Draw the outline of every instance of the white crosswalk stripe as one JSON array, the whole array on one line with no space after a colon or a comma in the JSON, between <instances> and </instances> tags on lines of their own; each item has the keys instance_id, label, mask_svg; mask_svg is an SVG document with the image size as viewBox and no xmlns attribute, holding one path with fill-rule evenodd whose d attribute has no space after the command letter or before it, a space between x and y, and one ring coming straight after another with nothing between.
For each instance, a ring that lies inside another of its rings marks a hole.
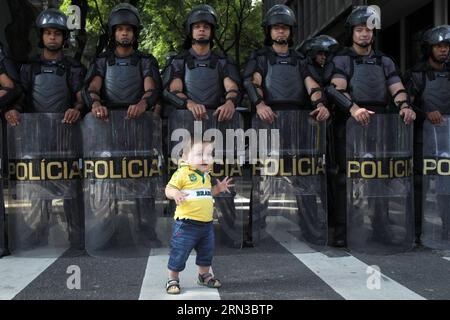
<instances>
[{"instance_id":1,"label":"white crosswalk stripe","mask_svg":"<svg viewBox=\"0 0 450 320\"><path fill-rule=\"evenodd\" d=\"M46 269L58 259L65 250L66 249L52 249L50 250L42 249L33 253L35 257L13 256L7 256L0 259L0 300L11 300Z\"/></svg>"},{"instance_id":2,"label":"white crosswalk stripe","mask_svg":"<svg viewBox=\"0 0 450 320\"><path fill-rule=\"evenodd\" d=\"M178 295L168 295L165 290L165 285L167 278L167 265L169 257L169 253L168 249L159 249L157 250L152 250L148 260L144 278L141 289L139 300L220 300L220 296L218 290L199 286L197 283L197 278L198 272L195 263L195 255L190 256L186 264L186 269L180 273L180 281L181 293Z\"/></svg>"},{"instance_id":3,"label":"white crosswalk stripe","mask_svg":"<svg viewBox=\"0 0 450 320\"><path fill-rule=\"evenodd\" d=\"M370 266L350 254L328 248L326 252L318 252L304 243L300 242L292 234L298 233L298 226L283 218L267 217L267 233L285 248L311 271L304 275L313 285L318 282L327 284L329 288L345 299L394 300L408 299L413 300L425 299L424 297L407 288L402 280L389 278L385 274L391 274L390 270L381 270L380 289L371 289L367 286L370 275L366 272ZM169 249L153 249L147 260L147 264L141 285L137 292L140 300L220 300L221 298L219 290L202 287L197 284L197 268L195 264L195 255L191 255L180 277L182 290L180 295L168 295L165 290L165 285L167 278L167 264L169 257ZM13 299L58 259L64 250L51 253L51 258L36 258L7 256L0 259L0 300ZM435 258L450 261L450 257L442 255ZM95 258L88 258L93 260L89 264L95 269ZM254 250L249 247L245 253L254 254ZM83 277L88 276L89 270L83 269ZM377 259L383 259L383 257L372 259L372 263L376 264ZM244 254L243 251L236 250L236 254ZM233 294L228 291L227 300ZM40 297L37 289L36 298ZM264 256L264 251L258 253ZM219 276L224 276L223 271Z\"/></svg>"},{"instance_id":4,"label":"white crosswalk stripe","mask_svg":"<svg viewBox=\"0 0 450 320\"><path fill-rule=\"evenodd\" d=\"M268 217L268 223L267 232L276 240L281 244L320 278L345 299L358 300L422 300L424 298L386 276L381 273L380 284L379 289L369 289L367 271L369 266L356 258L352 256L338 257L331 257L319 252L311 252L311 249L305 244L298 241L290 232L286 232L287 227L292 231L298 231L298 226L283 217ZM282 228L270 228L271 220L278 225L285 223L286 227Z\"/></svg>"}]
</instances>

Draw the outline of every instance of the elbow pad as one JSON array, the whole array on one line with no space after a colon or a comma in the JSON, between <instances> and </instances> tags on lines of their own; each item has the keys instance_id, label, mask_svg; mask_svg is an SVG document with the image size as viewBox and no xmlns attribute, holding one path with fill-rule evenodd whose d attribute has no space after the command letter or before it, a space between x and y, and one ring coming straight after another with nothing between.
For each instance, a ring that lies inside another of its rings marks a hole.
<instances>
[{"instance_id":1,"label":"elbow pad","mask_svg":"<svg viewBox=\"0 0 450 320\"><path fill-rule=\"evenodd\" d=\"M182 109L186 108L187 103L187 99L180 98L180 97L175 94L171 92L167 89L166 88L163 92L163 96L166 101L170 103L178 109Z\"/></svg>"},{"instance_id":2,"label":"elbow pad","mask_svg":"<svg viewBox=\"0 0 450 320\"><path fill-rule=\"evenodd\" d=\"M353 104L353 101L351 100L345 95L341 92L337 90L334 86L330 85L325 88L325 92L328 98L336 104L342 111L349 112L349 111Z\"/></svg>"},{"instance_id":3,"label":"elbow pad","mask_svg":"<svg viewBox=\"0 0 450 320\"><path fill-rule=\"evenodd\" d=\"M262 100L262 98L258 93L255 86L251 80L250 79L246 79L244 82L244 86L247 92L250 102L255 106L259 104Z\"/></svg>"},{"instance_id":4,"label":"elbow pad","mask_svg":"<svg viewBox=\"0 0 450 320\"><path fill-rule=\"evenodd\" d=\"M22 90L19 85L14 87L16 88L12 88L0 87L1 90L5 90L7 93L2 97L0 97L0 107L1 109L10 107L21 95L22 94Z\"/></svg>"}]
</instances>

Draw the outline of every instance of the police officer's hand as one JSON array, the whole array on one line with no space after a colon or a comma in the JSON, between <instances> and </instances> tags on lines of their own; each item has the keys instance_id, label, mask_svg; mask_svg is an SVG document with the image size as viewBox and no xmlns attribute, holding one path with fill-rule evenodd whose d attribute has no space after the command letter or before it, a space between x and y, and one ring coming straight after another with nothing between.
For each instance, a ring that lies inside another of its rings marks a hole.
<instances>
[{"instance_id":1,"label":"police officer's hand","mask_svg":"<svg viewBox=\"0 0 450 320\"><path fill-rule=\"evenodd\" d=\"M399 114L403 119L406 124L411 124L416 118L416 113L410 108L404 108L400 110Z\"/></svg>"},{"instance_id":2,"label":"police officer's hand","mask_svg":"<svg viewBox=\"0 0 450 320\"><path fill-rule=\"evenodd\" d=\"M187 109L191 111L192 112L195 119L196 120L200 120L207 119L208 117L207 113L206 108L204 105L200 104L198 104L190 100L188 100L187 107Z\"/></svg>"},{"instance_id":3,"label":"police officer's hand","mask_svg":"<svg viewBox=\"0 0 450 320\"><path fill-rule=\"evenodd\" d=\"M95 117L106 121L108 118L108 109L104 106L97 102L93 104L92 108L92 112L94 116Z\"/></svg>"},{"instance_id":4,"label":"police officer's hand","mask_svg":"<svg viewBox=\"0 0 450 320\"><path fill-rule=\"evenodd\" d=\"M65 113L64 118L62 122L64 123L71 124L75 123L80 117L80 111L72 108L69 108Z\"/></svg>"},{"instance_id":5,"label":"police officer's hand","mask_svg":"<svg viewBox=\"0 0 450 320\"><path fill-rule=\"evenodd\" d=\"M275 120L277 118L277 114L274 112L273 112L272 108L266 105L264 101L263 101L257 105L256 108L257 114L261 120L267 123L272 124Z\"/></svg>"},{"instance_id":6,"label":"police officer's hand","mask_svg":"<svg viewBox=\"0 0 450 320\"><path fill-rule=\"evenodd\" d=\"M5 113L5 117L7 121L11 126L15 126L19 124L20 118L20 113L16 110L11 110Z\"/></svg>"},{"instance_id":7,"label":"police officer's hand","mask_svg":"<svg viewBox=\"0 0 450 320\"><path fill-rule=\"evenodd\" d=\"M330 116L330 113L328 109L323 105L319 105L315 110L310 113L310 116L314 117L316 120L320 122L328 120Z\"/></svg>"},{"instance_id":8,"label":"police officer's hand","mask_svg":"<svg viewBox=\"0 0 450 320\"><path fill-rule=\"evenodd\" d=\"M434 125L441 125L444 121L445 120L441 113L438 111L434 111L432 112L427 112L427 119Z\"/></svg>"},{"instance_id":9,"label":"police officer's hand","mask_svg":"<svg viewBox=\"0 0 450 320\"><path fill-rule=\"evenodd\" d=\"M7 91L5 90L0 90L0 98L4 97L7 93Z\"/></svg>"},{"instance_id":10,"label":"police officer's hand","mask_svg":"<svg viewBox=\"0 0 450 320\"><path fill-rule=\"evenodd\" d=\"M375 112L368 110L364 108L361 108L355 105L350 109L351 116L356 120L356 121L362 125L368 125L370 121L370 117L375 114Z\"/></svg>"},{"instance_id":11,"label":"police officer's hand","mask_svg":"<svg viewBox=\"0 0 450 320\"><path fill-rule=\"evenodd\" d=\"M218 116L218 121L220 122L224 121L228 121L232 119L235 112L235 108L233 103L230 101L226 101L228 102L218 108L217 109L213 114L214 118L217 114Z\"/></svg>"},{"instance_id":12,"label":"police officer's hand","mask_svg":"<svg viewBox=\"0 0 450 320\"><path fill-rule=\"evenodd\" d=\"M162 107L161 105L157 104L152 108L152 110L153 112L158 115L161 115Z\"/></svg>"},{"instance_id":13,"label":"police officer's hand","mask_svg":"<svg viewBox=\"0 0 450 320\"><path fill-rule=\"evenodd\" d=\"M135 119L139 118L142 114L146 112L147 108L147 106L146 102L142 101L137 104L133 105L130 105L127 112L127 118L130 119Z\"/></svg>"}]
</instances>

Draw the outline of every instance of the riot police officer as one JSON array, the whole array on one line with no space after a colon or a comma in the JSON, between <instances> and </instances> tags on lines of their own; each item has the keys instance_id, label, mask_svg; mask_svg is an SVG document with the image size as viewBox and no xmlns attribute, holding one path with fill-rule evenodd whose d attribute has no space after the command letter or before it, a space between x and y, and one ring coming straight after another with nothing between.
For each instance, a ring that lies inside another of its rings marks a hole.
<instances>
[{"instance_id":1,"label":"riot police officer","mask_svg":"<svg viewBox=\"0 0 450 320\"><path fill-rule=\"evenodd\" d=\"M164 97L166 102L183 113L187 108L192 114L194 120L205 120L218 128L234 124L233 120L238 119L239 115L235 113L240 101L240 75L234 62L228 57L213 49L215 36L218 26L218 15L210 5L200 5L193 8L189 14L184 25L186 37L184 44L184 50L172 58L171 66L166 72L164 87ZM235 247L242 247L242 238L240 228L234 228L237 223L236 212L234 202L235 190L230 194L224 193L215 198L220 214L220 224L223 230L231 230L222 234L225 244ZM219 172L221 167L216 162L214 171Z\"/></svg>"},{"instance_id":2,"label":"riot police officer","mask_svg":"<svg viewBox=\"0 0 450 320\"><path fill-rule=\"evenodd\" d=\"M40 33L40 38L39 47L43 49L41 54L29 63L22 66L20 72L20 77L21 83L26 95L26 101L23 100L6 113L6 119L13 126L20 122L20 112L65 112L64 121L68 123L74 123L80 118L84 105L82 100L80 91L82 84L82 80L85 74L85 70L81 63L63 54L63 50L65 43L68 39L69 33L67 26L67 18L63 13L56 9L49 9L42 12L38 17L36 23Z\"/></svg>"},{"instance_id":3,"label":"riot police officer","mask_svg":"<svg viewBox=\"0 0 450 320\"><path fill-rule=\"evenodd\" d=\"M240 78L236 67L231 59L215 51L210 50L214 47L214 37L217 27L217 15L214 9L208 5L201 5L192 9L185 23L185 31L187 36L184 45L184 50L172 59L169 79L165 86L165 96L167 101L179 108L184 107L192 112L197 121L206 118L206 109L214 109L219 121L231 120L239 101L239 88Z\"/></svg>"},{"instance_id":4,"label":"riot police officer","mask_svg":"<svg viewBox=\"0 0 450 320\"><path fill-rule=\"evenodd\" d=\"M8 59L1 43L0 44L0 110L7 110L21 95L21 87L17 85L18 79L17 71L11 60ZM6 232L3 197L0 197L0 257L6 252ZM3 148L1 153L3 159L6 159L6 148ZM6 128L2 125L4 139L7 136L4 133ZM6 144L5 139L1 142L4 147Z\"/></svg>"},{"instance_id":5,"label":"riot police officer","mask_svg":"<svg viewBox=\"0 0 450 320\"><path fill-rule=\"evenodd\" d=\"M321 35L308 40L299 48L296 50L305 55L306 63L307 68L314 80L323 88L327 87L330 84L332 75L334 70L334 66L332 62L333 57L339 48L339 43L332 37L325 35Z\"/></svg>"},{"instance_id":6,"label":"riot police officer","mask_svg":"<svg viewBox=\"0 0 450 320\"><path fill-rule=\"evenodd\" d=\"M20 78L24 93L22 99L12 106L5 114L6 119L11 126L17 126L21 120L21 113L64 113L63 123L74 124L79 120L84 108L80 92L85 74L85 69L81 63L63 54L63 47L68 39L69 33L67 26L67 17L57 9L49 9L44 11L37 17L36 24L40 34L39 46L43 52L29 63L22 66L20 72ZM68 221L69 233L69 239L72 246L80 249L84 247L84 227L81 188L82 184L78 183L76 189L72 191L74 198L64 200L64 210ZM41 215L33 219L41 219L39 226L40 230L36 230L36 234L41 234L41 238L36 241L47 242L49 224L47 215L52 202L47 200L39 200L32 203L32 215Z\"/></svg>"},{"instance_id":7,"label":"riot police officer","mask_svg":"<svg viewBox=\"0 0 450 320\"><path fill-rule=\"evenodd\" d=\"M304 108L308 102L305 96L310 95L314 115L318 121L325 121L329 116L329 111L325 106L320 87L314 79L307 73L301 60L301 56L292 49L293 41L293 28L296 24L295 15L290 8L284 5L274 5L267 13L263 23L265 34L265 47L252 53L245 69L244 78L244 85L257 114L264 121L272 123L276 116L274 109L281 108L285 105L295 105L299 108ZM280 77L282 81L274 82L267 76ZM291 64L293 68L275 68ZM281 73L277 70L290 72L289 76ZM277 86L267 86L268 82L277 84Z\"/></svg>"},{"instance_id":8,"label":"riot police officer","mask_svg":"<svg viewBox=\"0 0 450 320\"><path fill-rule=\"evenodd\" d=\"M88 91L85 95L89 107L95 117L106 120L108 116L108 110L119 110L124 109L128 110L128 117L132 119L137 118L142 114L156 105L160 94L161 83L158 64L154 57L143 53L138 50L139 33L141 28L140 15L136 8L126 3L122 3L112 9L108 22L108 29L110 37L108 48L105 52L99 55L88 71L87 77Z\"/></svg>"},{"instance_id":9,"label":"riot police officer","mask_svg":"<svg viewBox=\"0 0 450 320\"><path fill-rule=\"evenodd\" d=\"M450 114L450 66L445 63L449 54L450 38L450 26L436 26L424 33L422 41L422 51L423 57L421 61L409 70L405 75L407 86L418 115L418 119L415 123L415 198L415 209L416 243L420 243L420 237L422 229L422 194L423 190L422 186L423 166L423 143L422 136L423 124L426 119L434 125L440 126L444 121L444 115ZM441 213L442 222L442 234L443 238L448 238L450 230L447 211L448 201L444 195L438 195L438 209Z\"/></svg>"},{"instance_id":10,"label":"riot police officer","mask_svg":"<svg viewBox=\"0 0 450 320\"><path fill-rule=\"evenodd\" d=\"M95 118L108 121L110 111L117 110L127 110L126 119L120 120L122 124L129 119L140 119L146 111L151 111L158 115L160 111L158 106L161 90L161 81L158 63L153 55L144 53L139 50L139 34L142 27L139 11L135 7L127 3L121 3L113 8L108 19L109 45L107 49L97 57L90 67L87 74L83 94L88 107ZM136 197L134 216L136 220L139 240L133 244L149 247L159 247L161 243L157 236L155 228L157 219L155 205L155 194L149 194L142 198ZM89 233L89 246L91 250L101 250L109 246L115 246L119 232L118 227L114 222L114 230L108 231L101 226L97 229L92 229L95 234ZM119 214L115 211L119 207L116 198L114 204L109 204L103 209L94 208L94 210L106 210L101 214L107 216L112 213L111 222L118 220ZM135 149L150 147L146 146L139 147L140 141L132 141L128 144L135 144ZM153 134L160 137L160 131ZM120 191L116 189L115 197L117 196ZM150 193L156 192L154 187ZM158 127L151 130L160 130ZM124 243L119 243L120 247Z\"/></svg>"},{"instance_id":11,"label":"riot police officer","mask_svg":"<svg viewBox=\"0 0 450 320\"><path fill-rule=\"evenodd\" d=\"M278 117L277 112L288 111L308 110L313 118L320 122L326 121L331 115L326 106L323 91L306 68L301 55L291 48L293 44L293 29L296 24L295 15L291 9L285 5L274 5L267 13L262 24L265 34L264 48L254 51L246 65L244 76L244 84L253 107L253 111L260 120L268 124L274 123ZM300 195L296 194L303 236L308 240L317 243L326 244L326 223L317 216L316 196ZM258 203L253 203L252 221L253 227L257 226L259 218L255 215L268 209L267 189L255 180L253 193L257 196L253 200ZM295 189L302 189L300 176L288 178ZM277 128L282 131L280 145L289 144L290 137L282 133L289 128ZM265 216L263 216L261 227L265 226ZM260 204L264 208L259 208Z\"/></svg>"},{"instance_id":12,"label":"riot police officer","mask_svg":"<svg viewBox=\"0 0 450 320\"><path fill-rule=\"evenodd\" d=\"M3 110L7 109L20 97L21 93L21 87L16 84L19 81L17 71L14 65L11 61L7 56L3 48L3 46L0 42L0 109Z\"/></svg>"},{"instance_id":13,"label":"riot police officer","mask_svg":"<svg viewBox=\"0 0 450 320\"><path fill-rule=\"evenodd\" d=\"M346 246L346 213L347 209L346 198L346 159L345 148L341 147L346 145L346 123L350 116L362 125L368 125L370 117L376 113L387 113L386 107L393 98L400 115L408 125L417 117L411 107L409 97L396 70L395 64L390 58L374 48L376 32L375 26L368 22L377 14L370 7L362 6L355 8L348 17L345 24L348 46L336 55L333 60L335 67L335 71L331 82L335 88L347 97L347 103L339 103L340 106L345 105L336 115L335 136L337 146L341 146L337 150L337 159L339 170L336 181L335 212L337 225L334 237L336 246Z\"/></svg>"},{"instance_id":14,"label":"riot police officer","mask_svg":"<svg viewBox=\"0 0 450 320\"><path fill-rule=\"evenodd\" d=\"M335 54L339 49L339 44L337 40L327 35L321 35L305 41L296 49L305 56L305 64L308 71L312 78L319 84L322 89L323 87L328 95L330 91L331 78L334 72L334 65L332 61ZM327 195L328 203L334 203L333 195L335 194L332 182L337 172L337 167L335 157L335 147L333 131L334 122L333 121L335 112L333 104L328 100L332 101L332 97L325 96L327 101L327 105L332 115L330 120L327 124L327 188L328 192ZM332 226L334 215L332 214L333 210L333 206L328 206L328 211L329 225Z\"/></svg>"}]
</instances>

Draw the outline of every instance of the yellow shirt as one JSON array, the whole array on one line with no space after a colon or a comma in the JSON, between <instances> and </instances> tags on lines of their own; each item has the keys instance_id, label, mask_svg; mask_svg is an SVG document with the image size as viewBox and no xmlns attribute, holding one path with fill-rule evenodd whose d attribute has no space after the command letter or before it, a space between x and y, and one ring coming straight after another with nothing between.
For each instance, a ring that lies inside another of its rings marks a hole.
<instances>
[{"instance_id":1,"label":"yellow shirt","mask_svg":"<svg viewBox=\"0 0 450 320\"><path fill-rule=\"evenodd\" d=\"M184 219L190 219L205 222L211 222L213 219L213 203L211 178L208 172L204 173L190 167L188 164L181 162L179 168L173 175L167 186L169 186L179 190L188 194L187 199L180 205L176 207L175 218Z\"/></svg>"}]
</instances>

